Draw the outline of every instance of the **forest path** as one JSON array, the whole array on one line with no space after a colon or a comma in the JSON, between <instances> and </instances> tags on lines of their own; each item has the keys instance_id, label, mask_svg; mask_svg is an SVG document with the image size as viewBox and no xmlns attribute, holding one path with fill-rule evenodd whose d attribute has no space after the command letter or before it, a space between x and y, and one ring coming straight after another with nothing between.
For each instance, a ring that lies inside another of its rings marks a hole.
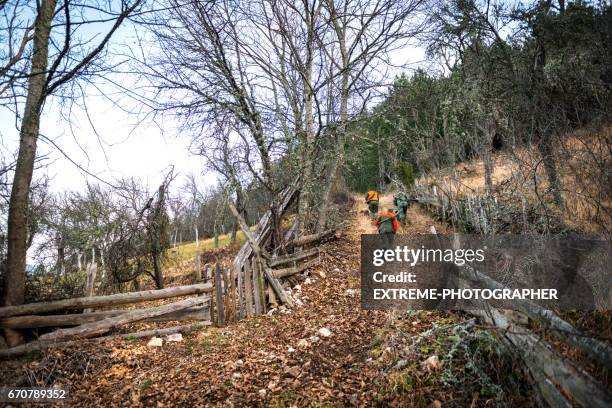
<instances>
[{"instance_id":1,"label":"forest path","mask_svg":"<svg viewBox=\"0 0 612 408\"><path fill-rule=\"evenodd\" d=\"M412 204L409 208L407 214L407 221L406 225L400 225L398 233L403 234L426 234L430 233L431 225L435 226L437 232L442 233L447 231L447 227L441 223L435 222L420 206ZM360 234L376 234L377 230L370 220L369 216L365 215L368 210L367 206L362 196L355 196L358 216L354 217L352 225L355 230ZM379 203L379 211L386 210L390 208L395 208L393 205L393 193L381 195L381 199Z\"/></svg>"},{"instance_id":2,"label":"forest path","mask_svg":"<svg viewBox=\"0 0 612 408\"><path fill-rule=\"evenodd\" d=\"M119 406L128 403L139 406L311 406L316 403L337 406L371 405L373 401L380 401L384 394L381 373L388 368L382 364L377 353L373 359L373 349L381 347L392 312L365 311L360 308L360 234L375 233L375 228L363 211L366 207L362 197L356 197L358 203L350 212L351 225L342 238L321 247L321 264L311 270L310 283L304 282L292 292L303 304L288 310L276 309L272 314L246 319L223 328L208 328L185 334L183 342L165 344L160 348L146 346L147 340L109 342L103 345L79 347L78 352L98 356L96 360L89 359L89 373L69 379L71 391L70 405L89 406ZM409 212L412 222L404 232L428 233L433 221L414 205ZM415 334L430 328L436 317L432 316L430 321L421 321L414 325ZM389 207L393 196L383 196L382 204ZM322 328L331 331L327 338ZM71 350L58 351L68 356Z\"/></svg>"}]
</instances>

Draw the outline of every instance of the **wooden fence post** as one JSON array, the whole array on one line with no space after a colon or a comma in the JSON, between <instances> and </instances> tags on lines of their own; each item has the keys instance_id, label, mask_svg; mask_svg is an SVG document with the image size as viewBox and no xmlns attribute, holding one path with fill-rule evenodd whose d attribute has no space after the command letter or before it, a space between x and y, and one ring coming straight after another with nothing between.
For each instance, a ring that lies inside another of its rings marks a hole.
<instances>
[{"instance_id":1,"label":"wooden fence post","mask_svg":"<svg viewBox=\"0 0 612 408\"><path fill-rule=\"evenodd\" d=\"M230 308L232 312L231 317L232 321L238 320L238 313L236 300L237 294L236 273L234 269L230 268L228 272L229 281L230 283L228 287L229 289L228 300L230 304Z\"/></svg>"},{"instance_id":2,"label":"wooden fence post","mask_svg":"<svg viewBox=\"0 0 612 408\"><path fill-rule=\"evenodd\" d=\"M256 259L255 263L257 271L257 284L259 287L259 293L261 308L261 312L262 314L266 313L267 309L266 304L266 289L265 280L263 272L263 268L260 261Z\"/></svg>"},{"instance_id":3,"label":"wooden fence post","mask_svg":"<svg viewBox=\"0 0 612 408\"><path fill-rule=\"evenodd\" d=\"M200 255L199 253L196 254L195 263L195 277L198 282L202 280L201 266Z\"/></svg>"},{"instance_id":4,"label":"wooden fence post","mask_svg":"<svg viewBox=\"0 0 612 408\"><path fill-rule=\"evenodd\" d=\"M253 290L254 295L255 315L261 315L262 313L261 293L260 292L261 288L259 284L259 277L258 266L255 257L251 257L251 267Z\"/></svg>"},{"instance_id":5,"label":"wooden fence post","mask_svg":"<svg viewBox=\"0 0 612 408\"><path fill-rule=\"evenodd\" d=\"M245 314L244 300L243 281L244 271L242 267L239 267L237 271L234 266L234 269L237 276L236 284L237 284L237 308L238 308L237 319L240 320L244 318Z\"/></svg>"},{"instance_id":6,"label":"wooden fence post","mask_svg":"<svg viewBox=\"0 0 612 408\"><path fill-rule=\"evenodd\" d=\"M246 316L249 317L253 315L253 294L252 275L251 264L248 262L244 262L244 283L245 287L244 290L245 292Z\"/></svg>"},{"instance_id":7,"label":"wooden fence post","mask_svg":"<svg viewBox=\"0 0 612 408\"><path fill-rule=\"evenodd\" d=\"M279 302L281 302L279 298L277 302L277 297L274 290L271 285L268 285L267 289L266 290L268 296L270 307L273 309L277 307L278 307Z\"/></svg>"},{"instance_id":8,"label":"wooden fence post","mask_svg":"<svg viewBox=\"0 0 612 408\"><path fill-rule=\"evenodd\" d=\"M225 311L225 321L227 322L231 321L232 317L232 308L230 300L231 300L230 287L230 274L227 269L222 270L223 280L223 291Z\"/></svg>"},{"instance_id":9,"label":"wooden fence post","mask_svg":"<svg viewBox=\"0 0 612 408\"><path fill-rule=\"evenodd\" d=\"M209 281L210 280L214 280L214 277L212 272L211 265L208 263L204 265L203 272L203 278L205 283Z\"/></svg>"},{"instance_id":10,"label":"wooden fence post","mask_svg":"<svg viewBox=\"0 0 612 408\"><path fill-rule=\"evenodd\" d=\"M265 268L264 270L265 276L268 282L270 287L272 288L273 292L281 303L290 307L292 303L286 294L280 282L274 275L271 269ZM272 299L272 292L270 296Z\"/></svg>"},{"instance_id":11,"label":"wooden fence post","mask_svg":"<svg viewBox=\"0 0 612 408\"><path fill-rule=\"evenodd\" d=\"M225 312L223 291L222 274L221 268L219 263L217 263L215 269L214 283L216 296L216 325L219 327L223 327L225 324Z\"/></svg>"}]
</instances>

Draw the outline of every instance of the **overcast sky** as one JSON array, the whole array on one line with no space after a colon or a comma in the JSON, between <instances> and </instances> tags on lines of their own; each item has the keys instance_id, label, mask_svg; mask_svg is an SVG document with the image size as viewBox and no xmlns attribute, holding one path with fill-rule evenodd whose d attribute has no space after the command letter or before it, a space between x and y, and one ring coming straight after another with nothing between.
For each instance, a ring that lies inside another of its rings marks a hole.
<instances>
[{"instance_id":1,"label":"overcast sky","mask_svg":"<svg viewBox=\"0 0 612 408\"><path fill-rule=\"evenodd\" d=\"M181 176L192 173L199 177L201 184L213 185L216 177L213 173L203 174L204 164L203 158L189 153L190 137L179 133L177 124L167 121L159 127L146 121L135 128L136 118L115 107L95 89L91 88L91 94L87 99L89 118L81 111L72 112L69 121L61 116L60 110L51 97L45 107L41 125L41 134L55 142L63 152L41 139L38 145L38 156L47 156L45 169L37 170L39 175L46 171L51 179L50 187L54 191L79 190L88 182L98 181L78 168L71 160L99 178L110 182L123 177L134 177L143 181L151 188L155 188L160 182L166 170L172 165ZM18 132L12 112L0 108L0 134L2 155L9 157L18 150ZM415 68L424 57L424 51L417 47L408 47L393 54L395 64L412 63ZM130 41L129 29L124 29L114 37L115 44L122 44ZM112 90L104 84L98 84L102 90ZM128 84L131 78L121 78Z\"/></svg>"},{"instance_id":2,"label":"overcast sky","mask_svg":"<svg viewBox=\"0 0 612 408\"><path fill-rule=\"evenodd\" d=\"M45 107L40 133L52 140L64 153L44 140L39 140L38 149L38 156L49 156L45 159L46 171L51 178L52 191L75 190L81 189L87 181L92 182L98 181L71 162L66 155L89 172L104 180L111 182L122 177L137 177L153 188L160 182L166 169L173 164L177 173L186 174L192 172L197 175L202 175L203 162L202 158L189 153L189 137L181 137L174 123L165 123L163 131L157 126L145 123L135 126L136 118L115 107L107 100L98 96L89 96L87 100L90 123L84 112L76 112L72 114L69 121L61 117L59 107L52 104ZM19 136L15 125L14 114L4 109L0 114L0 133L2 140L2 149L6 157L17 150ZM209 183L214 183L214 175L201 176Z\"/></svg>"}]
</instances>

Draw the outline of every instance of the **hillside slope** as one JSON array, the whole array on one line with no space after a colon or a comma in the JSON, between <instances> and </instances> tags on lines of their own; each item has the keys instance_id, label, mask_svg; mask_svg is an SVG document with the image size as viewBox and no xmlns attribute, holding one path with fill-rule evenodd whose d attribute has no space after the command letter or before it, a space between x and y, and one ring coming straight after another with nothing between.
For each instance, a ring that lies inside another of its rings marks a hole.
<instances>
[{"instance_id":1,"label":"hillside slope","mask_svg":"<svg viewBox=\"0 0 612 408\"><path fill-rule=\"evenodd\" d=\"M393 405L427 405L437 400L471 402L481 386L478 378L463 379L458 388L441 380L441 364L423 363L449 352L453 344L447 341L448 333L463 324L461 315L438 312L418 312L406 314L383 311L363 311L360 306L360 234L376 232L364 211L367 207L358 198L356 207L350 213L351 224L342 238L321 247L321 264L309 271L309 276L292 290L297 304L293 309L277 308L262 316L249 318L223 328L200 328L185 334L182 342L165 342L163 347L148 347L147 340L117 340L98 345L85 343L74 349L49 350L40 361L13 361L3 368L5 384L19 378L27 383L44 385L61 384L71 388L70 406L119 406L128 403L138 406L209 406L339 406L370 405L377 402ZM428 233L433 221L414 205L409 211L410 224L404 229L404 233ZM387 194L382 200L382 206L388 207L393 198ZM457 360L457 370L463 370L461 360Z\"/></svg>"}]
</instances>

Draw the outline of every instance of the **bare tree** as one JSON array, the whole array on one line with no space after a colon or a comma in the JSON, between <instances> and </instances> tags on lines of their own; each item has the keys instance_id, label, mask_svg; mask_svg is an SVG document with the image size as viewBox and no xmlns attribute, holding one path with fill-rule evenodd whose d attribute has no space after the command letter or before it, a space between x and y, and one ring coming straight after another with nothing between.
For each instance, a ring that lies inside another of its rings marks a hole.
<instances>
[{"instance_id":1,"label":"bare tree","mask_svg":"<svg viewBox=\"0 0 612 408\"><path fill-rule=\"evenodd\" d=\"M28 199L36 155L36 147L40 130L40 119L45 101L50 96L56 94L66 85L83 75L86 71L90 74L100 72L104 65L95 64L112 36L127 18L141 4L143 0L121 1L119 11L109 10L97 5L90 6L72 3L68 0L63 1L59 6L55 0L42 0L35 8L36 17L29 73L22 75L27 81L27 89L22 119L20 125L20 141L11 194L8 218L8 237L7 270L4 304L8 305L21 304L24 300L25 271L26 267ZM105 15L107 20L112 22L111 27L97 44L92 47L91 42L95 40L95 35L88 39L81 39L77 31L89 22L100 21L97 16L87 16L92 10ZM5 335L9 344L14 345L23 341L15 331L7 330ZM63 34L55 33L54 27L63 28ZM75 13L80 17L77 21L72 21Z\"/></svg>"},{"instance_id":2,"label":"bare tree","mask_svg":"<svg viewBox=\"0 0 612 408\"><path fill-rule=\"evenodd\" d=\"M174 0L168 0L166 12L147 22L161 51L155 58L140 58L156 93L151 100L156 113L174 113L183 120L184 128L193 132L197 138L214 142L201 144L225 154L216 156L217 168L234 187L241 187L244 177L237 175L232 166L238 163L251 174L246 179L256 181L268 191L273 222L273 246L281 241L278 196L282 187L299 175L300 196L295 228L302 234L316 223L311 205L319 203L319 229L325 225L327 204L335 176L343 165L345 135L349 115L364 111L374 89L388 79L389 54L414 35L419 25L414 17L424 2L417 0L406 2L333 2L324 0L228 2L182 4ZM333 163L325 164L323 136L328 138L338 134L329 156ZM224 141L219 139L217 124L220 117L225 123ZM323 194L313 194L321 184L325 185ZM236 190L236 197L240 201L241 192ZM321 176L327 165L328 175Z\"/></svg>"},{"instance_id":3,"label":"bare tree","mask_svg":"<svg viewBox=\"0 0 612 408\"><path fill-rule=\"evenodd\" d=\"M552 0L545 0L536 2L534 14L536 21L531 24L533 33L536 43L536 51L533 56L532 81L529 94L535 102L532 113L535 124L535 137L538 149L541 155L549 183L549 188L553 195L555 204L559 207L563 205L561 182L557 167L554 144L555 134L549 116L553 110L546 91L541 85L545 83L545 74L544 70L547 63L547 53L545 35L543 28L544 23L537 20L545 20L547 15L552 12ZM559 2L561 13L565 12L564 2Z\"/></svg>"},{"instance_id":4,"label":"bare tree","mask_svg":"<svg viewBox=\"0 0 612 408\"><path fill-rule=\"evenodd\" d=\"M249 148L240 139L233 141L232 134L234 127L231 118L218 118L216 125L215 132L208 138L205 146L201 146L200 153L207 158L208 168L219 174L222 178L219 184L227 186L228 189L233 192L233 204L242 217L246 219L246 198L245 189L247 184L253 180L252 176L250 177L249 163L245 162L244 157L249 157L239 153ZM236 234L239 227L238 220L234 220L232 228L231 242L236 242Z\"/></svg>"},{"instance_id":5,"label":"bare tree","mask_svg":"<svg viewBox=\"0 0 612 408\"><path fill-rule=\"evenodd\" d=\"M161 96L155 100L156 112L177 113L184 121L184 130L195 130L197 136L205 138L201 130L213 132L218 130L218 118L227 118L224 127L229 130L224 137L233 137L233 142L220 146L221 160L217 170L224 168L223 172L236 188L240 185L236 172L222 162L241 162L249 172L250 177L266 189L269 195L273 222L273 241L278 243L281 238L278 195L283 186L275 173L274 161L284 153L287 146L282 134L278 129L279 120L275 115L276 109L268 69L269 61L262 65L263 52L253 36L259 28L249 23L241 4L227 2L179 4L175 1L169 1L167 14L156 16L154 21L148 21L162 53L155 58L140 61L148 68L148 77Z\"/></svg>"},{"instance_id":6,"label":"bare tree","mask_svg":"<svg viewBox=\"0 0 612 408\"><path fill-rule=\"evenodd\" d=\"M147 224L147 231L149 236L150 248L150 253L154 272L153 276L158 289L162 289L164 285L163 279L162 262L167 247L168 227L168 216L166 210L167 191L170 183L173 179L172 170L159 187L157 193L155 200L151 207L151 209L148 213Z\"/></svg>"},{"instance_id":7,"label":"bare tree","mask_svg":"<svg viewBox=\"0 0 612 408\"><path fill-rule=\"evenodd\" d=\"M426 40L430 54L439 58L447 65L447 69L461 72L462 81L457 92L464 95L465 105L470 105L470 119L473 130L465 139L482 158L484 170L484 186L487 194L493 194L493 181L492 177L494 164L492 154L494 140L502 121L500 114L505 96L514 87L510 86L516 73L509 46L506 39L502 38L501 31L510 23L505 3L493 4L487 1L483 2L472 1L456 2L441 2L433 14L433 24Z\"/></svg>"},{"instance_id":8,"label":"bare tree","mask_svg":"<svg viewBox=\"0 0 612 408\"><path fill-rule=\"evenodd\" d=\"M419 14L427 3L423 0L394 1L326 0L329 23L332 27L334 36L331 48L339 51L340 58L329 57L333 65L334 79L339 78L338 94L340 99L338 112L336 116L338 123L334 133L336 137L335 148L325 181L322 200L324 204L320 208L317 226L318 233L323 230L327 221L327 212L334 181L339 176L338 172L344 165L344 151L348 124L350 115L356 116L363 112L377 87L387 84L389 80L387 72L392 63L390 59L390 53L404 46L408 40L415 38L420 33L427 22L425 18L419 19ZM349 103L353 104L352 113L349 109Z\"/></svg>"},{"instance_id":9,"label":"bare tree","mask_svg":"<svg viewBox=\"0 0 612 408\"><path fill-rule=\"evenodd\" d=\"M11 103L12 96L11 87L19 73L19 69L24 61L30 57L29 52L30 48L29 45L33 38L32 32L34 28L33 24L29 19L22 17L28 14L28 1L1 1L0 6L0 41L3 45L3 49L0 52L0 103L3 104Z\"/></svg>"}]
</instances>

